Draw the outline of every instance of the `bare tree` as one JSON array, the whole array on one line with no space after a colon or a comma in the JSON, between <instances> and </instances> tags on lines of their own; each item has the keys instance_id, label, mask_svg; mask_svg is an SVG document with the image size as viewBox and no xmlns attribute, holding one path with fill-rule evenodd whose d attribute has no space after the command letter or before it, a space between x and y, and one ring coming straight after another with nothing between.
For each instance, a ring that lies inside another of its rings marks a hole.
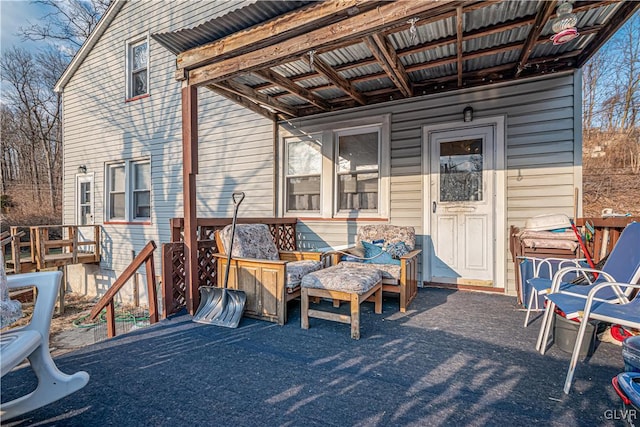
<instances>
[{"instance_id":1,"label":"bare tree","mask_svg":"<svg viewBox=\"0 0 640 427\"><path fill-rule=\"evenodd\" d=\"M10 87L6 97L9 106L14 112L14 123L22 140L22 150L29 148L29 175L39 198L40 196L39 184L42 178L46 178L50 206L52 211L57 207L60 176L62 142L59 137L60 113L61 101L60 96L52 91L52 84L64 68L66 64L60 52L52 50L34 56L25 50L14 48L5 52L0 63L3 79Z\"/></svg>"},{"instance_id":2,"label":"bare tree","mask_svg":"<svg viewBox=\"0 0 640 427\"><path fill-rule=\"evenodd\" d=\"M89 36L110 4L111 0L36 0L32 2L43 6L50 11L41 18L41 23L30 23L26 26L19 29L24 39L48 41L63 45L68 49L68 53L71 57L82 45Z\"/></svg>"}]
</instances>

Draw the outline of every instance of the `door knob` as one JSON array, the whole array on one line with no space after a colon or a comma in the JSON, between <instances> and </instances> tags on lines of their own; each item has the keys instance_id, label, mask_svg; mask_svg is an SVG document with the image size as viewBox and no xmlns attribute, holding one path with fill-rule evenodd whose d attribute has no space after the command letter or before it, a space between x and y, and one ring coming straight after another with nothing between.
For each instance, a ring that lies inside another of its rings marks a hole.
<instances>
[{"instance_id":1,"label":"door knob","mask_svg":"<svg viewBox=\"0 0 640 427\"><path fill-rule=\"evenodd\" d=\"M435 201L433 201L432 206L432 212L435 213L436 213L437 206L437 202Z\"/></svg>"}]
</instances>

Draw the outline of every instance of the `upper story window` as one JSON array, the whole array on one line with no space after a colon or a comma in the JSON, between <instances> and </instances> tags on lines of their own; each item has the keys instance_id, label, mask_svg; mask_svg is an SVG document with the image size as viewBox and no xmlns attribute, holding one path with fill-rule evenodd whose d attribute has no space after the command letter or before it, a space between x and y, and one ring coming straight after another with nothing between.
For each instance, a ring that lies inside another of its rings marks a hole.
<instances>
[{"instance_id":1,"label":"upper story window","mask_svg":"<svg viewBox=\"0 0 640 427\"><path fill-rule=\"evenodd\" d=\"M387 217L389 210L389 178L390 160L389 137L389 116L383 116L350 121L342 123L329 123L302 129L296 127L291 136L285 136L283 140L282 187L282 206L284 214L324 218L355 217Z\"/></svg>"},{"instance_id":2,"label":"upper story window","mask_svg":"<svg viewBox=\"0 0 640 427\"><path fill-rule=\"evenodd\" d=\"M151 214L151 175L150 160L131 160L107 165L106 172L106 191L107 196L106 205L106 221L145 222L150 220Z\"/></svg>"},{"instance_id":3,"label":"upper story window","mask_svg":"<svg viewBox=\"0 0 640 427\"><path fill-rule=\"evenodd\" d=\"M148 37L141 38L127 44L127 100L149 94L149 72Z\"/></svg>"}]
</instances>

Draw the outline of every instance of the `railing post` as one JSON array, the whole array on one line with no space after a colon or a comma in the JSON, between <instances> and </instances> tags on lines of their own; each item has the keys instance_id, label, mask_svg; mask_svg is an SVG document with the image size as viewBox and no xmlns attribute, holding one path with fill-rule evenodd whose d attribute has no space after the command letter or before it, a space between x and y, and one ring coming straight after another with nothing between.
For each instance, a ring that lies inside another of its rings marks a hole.
<instances>
[{"instance_id":1,"label":"railing post","mask_svg":"<svg viewBox=\"0 0 640 427\"><path fill-rule=\"evenodd\" d=\"M113 301L112 299L108 305L107 303L106 310L106 316L107 320L106 324L107 328L107 334L108 338L112 338L116 336L115 310Z\"/></svg>"},{"instance_id":2,"label":"railing post","mask_svg":"<svg viewBox=\"0 0 640 427\"><path fill-rule=\"evenodd\" d=\"M95 256L94 261L96 262L100 262L101 252L101 237L100 226L98 225L94 225L94 232L95 250Z\"/></svg>"},{"instance_id":3,"label":"railing post","mask_svg":"<svg viewBox=\"0 0 640 427\"><path fill-rule=\"evenodd\" d=\"M20 243L20 235L17 227L13 226L10 229L12 238L11 247L12 259L14 263L14 271L16 274L21 272L20 251L21 248Z\"/></svg>"},{"instance_id":4,"label":"railing post","mask_svg":"<svg viewBox=\"0 0 640 427\"><path fill-rule=\"evenodd\" d=\"M71 236L72 242L72 263L77 265L78 261L78 230L77 226L69 226L68 229Z\"/></svg>"},{"instance_id":5,"label":"railing post","mask_svg":"<svg viewBox=\"0 0 640 427\"><path fill-rule=\"evenodd\" d=\"M149 311L150 323L153 324L158 322L157 301L157 296L156 283L154 261L153 253L147 258L146 265L147 283L148 291L149 307Z\"/></svg>"}]
</instances>

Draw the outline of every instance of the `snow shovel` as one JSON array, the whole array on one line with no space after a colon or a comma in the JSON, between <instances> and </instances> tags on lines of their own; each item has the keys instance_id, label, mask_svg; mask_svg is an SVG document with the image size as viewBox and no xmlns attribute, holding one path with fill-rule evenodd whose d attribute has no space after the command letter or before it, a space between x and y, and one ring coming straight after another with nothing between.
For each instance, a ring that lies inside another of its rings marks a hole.
<instances>
[{"instance_id":1,"label":"snow shovel","mask_svg":"<svg viewBox=\"0 0 640 427\"><path fill-rule=\"evenodd\" d=\"M193 322L203 323L232 328L237 328L242 317L246 301L246 295L243 291L227 289L228 284L232 250L233 246L238 209L245 196L243 192L239 193L233 193L232 197L234 204L234 213L232 222L231 235L228 251L226 268L223 288L208 286L204 286L200 287L200 304L193 318Z\"/></svg>"}]
</instances>

